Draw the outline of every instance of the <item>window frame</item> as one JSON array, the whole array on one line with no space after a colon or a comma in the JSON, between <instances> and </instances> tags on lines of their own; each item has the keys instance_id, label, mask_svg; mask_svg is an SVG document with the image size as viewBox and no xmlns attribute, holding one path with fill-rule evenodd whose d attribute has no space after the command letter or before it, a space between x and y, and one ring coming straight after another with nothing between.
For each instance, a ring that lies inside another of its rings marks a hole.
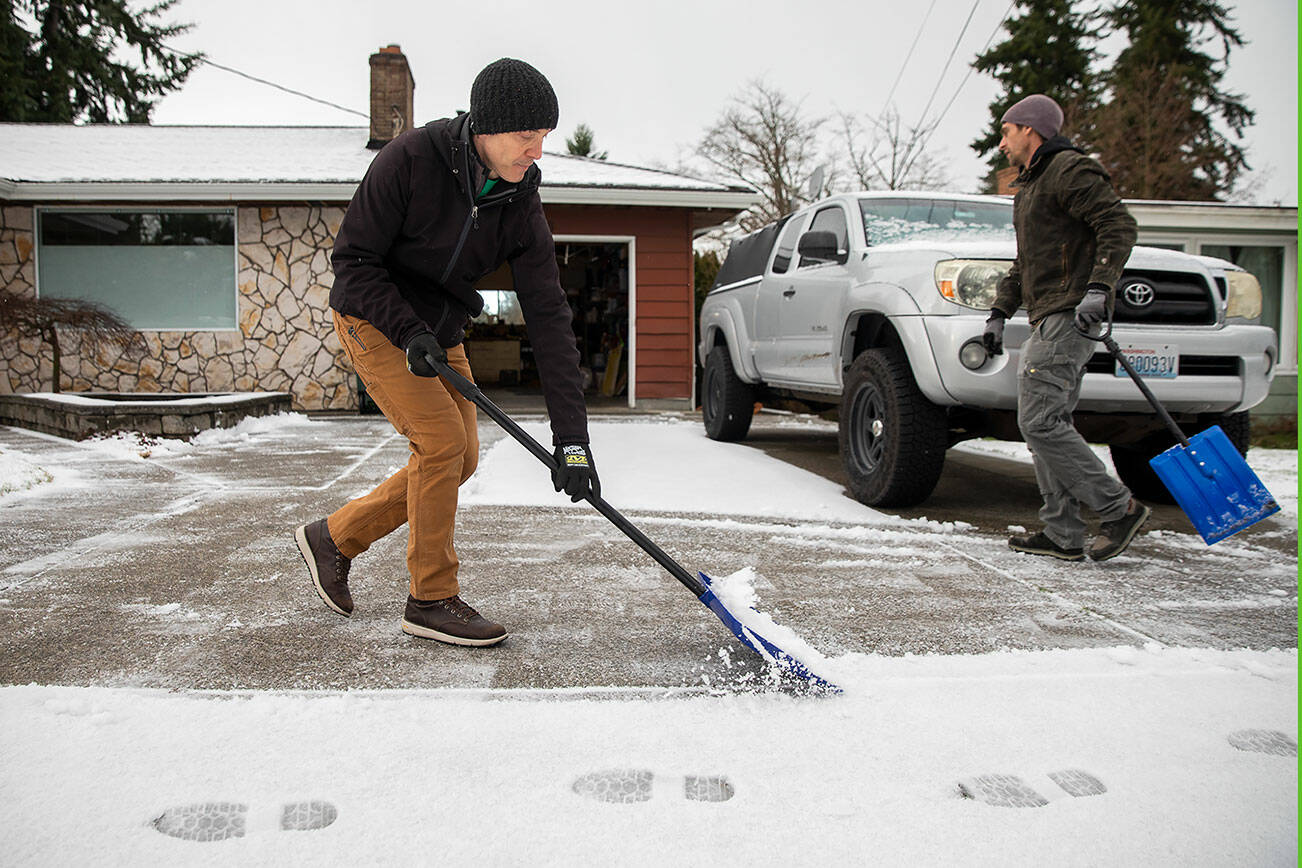
<instances>
[{"instance_id":1,"label":"window frame","mask_svg":"<svg viewBox=\"0 0 1302 868\"><path fill-rule=\"evenodd\" d=\"M1203 245L1221 245L1283 248L1282 286L1278 288L1280 295L1280 323L1275 328L1279 355L1276 373L1295 377L1298 373L1298 294L1289 290L1298 285L1297 247L1289 237L1275 234L1210 231L1181 232L1168 230L1146 231L1140 226L1137 244L1142 246L1177 245L1182 252L1200 256ZM1263 294L1274 291L1262 286Z\"/></svg>"},{"instance_id":2,"label":"window frame","mask_svg":"<svg viewBox=\"0 0 1302 868\"><path fill-rule=\"evenodd\" d=\"M797 212L790 217L775 241L772 257L769 263L769 271L774 274L787 274L792 271L798 257L797 249L799 238L803 233L802 228L809 218L810 212L806 210ZM780 270L776 267L782 250L782 242L788 233L792 233L792 245L784 267Z\"/></svg>"},{"instance_id":3,"label":"window frame","mask_svg":"<svg viewBox=\"0 0 1302 868\"><path fill-rule=\"evenodd\" d=\"M821 215L835 210L840 215L844 232L844 242L847 253L851 250L850 231L850 219L846 209L839 202L829 204L813 212L805 231L800 233L801 237L807 232L816 231L815 225ZM830 265L838 265L839 263L823 260L809 260L806 264L805 257L800 256L796 266L797 271L808 268ZM798 247L799 235L796 242Z\"/></svg>"},{"instance_id":4,"label":"window frame","mask_svg":"<svg viewBox=\"0 0 1302 868\"><path fill-rule=\"evenodd\" d=\"M131 328L141 333L181 332L188 333L207 333L242 332L240 325L240 299L239 286L241 266L239 256L239 205L158 205L126 203L107 205L34 205L33 240L33 260L35 287L38 298L42 297L40 259L43 246L42 215L52 213L187 213L228 214L233 222L232 260L234 280L229 288L232 302L233 323L229 326L198 325L194 326L142 327L131 324Z\"/></svg>"}]
</instances>

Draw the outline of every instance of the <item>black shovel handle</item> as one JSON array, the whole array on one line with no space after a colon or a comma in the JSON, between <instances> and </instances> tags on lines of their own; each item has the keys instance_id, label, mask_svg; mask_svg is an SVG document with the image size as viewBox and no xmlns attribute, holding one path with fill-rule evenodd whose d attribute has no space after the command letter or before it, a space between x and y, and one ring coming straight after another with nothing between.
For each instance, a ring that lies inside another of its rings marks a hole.
<instances>
[{"instance_id":1,"label":"black shovel handle","mask_svg":"<svg viewBox=\"0 0 1302 868\"><path fill-rule=\"evenodd\" d=\"M507 414L490 400L475 383L460 374L444 361L438 360L427 354L425 359L443 379L479 408L553 472L557 469L556 460L548 450L526 432ZM687 571L605 500L589 491L583 498L622 532L654 559L698 598L708 589L698 578Z\"/></svg>"},{"instance_id":2,"label":"black shovel handle","mask_svg":"<svg viewBox=\"0 0 1302 868\"><path fill-rule=\"evenodd\" d=\"M1113 323L1110 312L1106 329L1101 335L1095 336L1075 325L1076 332L1089 339L1103 343L1111 355L1124 369L1180 444L1187 449L1191 448L1189 440L1168 412L1160 403L1154 394L1121 351L1118 345L1112 336Z\"/></svg>"}]
</instances>

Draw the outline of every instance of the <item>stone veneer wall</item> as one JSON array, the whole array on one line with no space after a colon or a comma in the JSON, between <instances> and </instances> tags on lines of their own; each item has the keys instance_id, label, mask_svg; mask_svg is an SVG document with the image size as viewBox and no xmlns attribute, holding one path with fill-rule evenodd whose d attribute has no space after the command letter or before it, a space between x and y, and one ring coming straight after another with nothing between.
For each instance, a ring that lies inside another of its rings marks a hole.
<instances>
[{"instance_id":1,"label":"stone veneer wall","mask_svg":"<svg viewBox=\"0 0 1302 868\"><path fill-rule=\"evenodd\" d=\"M84 342L75 332L61 331L63 391L158 392L289 391L296 410L355 409L358 405L356 379L334 332L327 301L333 278L328 256L345 210L339 205L237 207L238 275L238 330L206 331L143 331L140 340L127 348ZM0 333L0 394L51 391L52 351L37 338L7 329ZM24 294L35 294L33 207L5 206L0 209L0 275L4 287Z\"/></svg>"}]
</instances>

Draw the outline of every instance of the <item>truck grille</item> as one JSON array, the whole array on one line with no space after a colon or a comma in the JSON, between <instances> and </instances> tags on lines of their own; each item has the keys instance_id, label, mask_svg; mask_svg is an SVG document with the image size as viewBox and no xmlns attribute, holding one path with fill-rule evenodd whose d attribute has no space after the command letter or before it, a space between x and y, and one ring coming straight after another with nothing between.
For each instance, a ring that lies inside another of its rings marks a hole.
<instances>
[{"instance_id":1,"label":"truck grille","mask_svg":"<svg viewBox=\"0 0 1302 868\"><path fill-rule=\"evenodd\" d=\"M1126 270L1117 286L1114 321L1120 323L1197 325L1211 325L1216 323L1216 310L1210 286L1198 274Z\"/></svg>"}]
</instances>

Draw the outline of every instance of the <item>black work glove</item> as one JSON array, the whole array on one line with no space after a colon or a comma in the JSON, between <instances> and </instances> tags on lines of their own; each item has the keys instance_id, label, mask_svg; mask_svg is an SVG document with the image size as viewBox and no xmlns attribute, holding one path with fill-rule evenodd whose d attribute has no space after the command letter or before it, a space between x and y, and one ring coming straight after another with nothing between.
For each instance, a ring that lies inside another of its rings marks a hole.
<instances>
[{"instance_id":1,"label":"black work glove","mask_svg":"<svg viewBox=\"0 0 1302 868\"><path fill-rule=\"evenodd\" d=\"M1075 309L1075 326L1082 331L1089 331L1091 327L1104 321L1107 315L1108 289L1097 284L1091 284L1082 300L1078 304Z\"/></svg>"},{"instance_id":2,"label":"black work glove","mask_svg":"<svg viewBox=\"0 0 1302 868\"><path fill-rule=\"evenodd\" d=\"M556 492L564 491L574 503L585 498L590 488L593 497L600 497L600 485L588 444L575 443L558 445L553 453L558 466L551 475Z\"/></svg>"},{"instance_id":3,"label":"black work glove","mask_svg":"<svg viewBox=\"0 0 1302 868\"><path fill-rule=\"evenodd\" d=\"M993 308L986 323L982 338L983 344L988 354L993 356L1002 354L1005 317L1003 312Z\"/></svg>"},{"instance_id":4,"label":"black work glove","mask_svg":"<svg viewBox=\"0 0 1302 868\"><path fill-rule=\"evenodd\" d=\"M435 377L439 374L426 359L427 355L440 362L447 363L447 357L445 349L441 346L433 333L429 332L423 332L413 337L408 343L406 349L407 368L413 374L423 377Z\"/></svg>"}]
</instances>

